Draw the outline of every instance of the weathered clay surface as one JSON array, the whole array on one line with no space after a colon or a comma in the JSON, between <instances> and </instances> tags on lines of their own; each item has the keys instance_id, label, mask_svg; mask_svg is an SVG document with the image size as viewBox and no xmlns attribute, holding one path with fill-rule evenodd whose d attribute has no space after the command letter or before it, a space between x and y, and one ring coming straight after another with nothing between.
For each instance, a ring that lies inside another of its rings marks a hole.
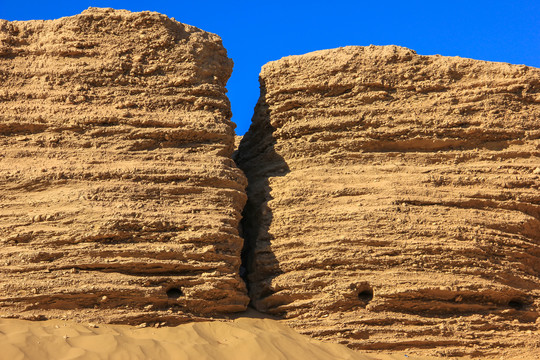
<instances>
[{"instance_id":1,"label":"weathered clay surface","mask_svg":"<svg viewBox=\"0 0 540 360\"><path fill-rule=\"evenodd\" d=\"M230 158L234 147L234 130L225 85L232 71L232 63L217 36L152 12L134 13L109 9L90 9L79 15L52 21L0 22L0 315L31 318L64 317L112 322L135 323L146 321L177 323L199 315L208 315L245 310L248 300L245 285L238 275L240 252L243 242L238 233L238 224L245 201L246 179Z\"/></svg>"},{"instance_id":2,"label":"weathered clay surface","mask_svg":"<svg viewBox=\"0 0 540 360\"><path fill-rule=\"evenodd\" d=\"M250 129L241 142L237 162L249 179L244 233L250 245L247 254L251 296L258 310L285 316L294 328L322 339L331 339L358 349L414 349L446 355L496 353L508 348L522 349L540 346L540 70L522 66L437 56L420 56L405 47L345 47L285 58L265 65L260 76L261 94Z\"/></svg>"}]
</instances>

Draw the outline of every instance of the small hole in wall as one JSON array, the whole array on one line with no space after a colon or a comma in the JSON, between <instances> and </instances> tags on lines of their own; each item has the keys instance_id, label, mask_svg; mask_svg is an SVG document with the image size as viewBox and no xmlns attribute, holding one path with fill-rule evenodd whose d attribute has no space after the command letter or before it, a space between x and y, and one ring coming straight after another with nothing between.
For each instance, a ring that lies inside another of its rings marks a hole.
<instances>
[{"instance_id":1,"label":"small hole in wall","mask_svg":"<svg viewBox=\"0 0 540 360\"><path fill-rule=\"evenodd\" d=\"M524 305L523 302L518 299L514 299L509 301L508 306L509 306L517 310L519 310L523 309Z\"/></svg>"},{"instance_id":2,"label":"small hole in wall","mask_svg":"<svg viewBox=\"0 0 540 360\"><path fill-rule=\"evenodd\" d=\"M171 299L176 299L182 296L183 294L183 292L178 288L170 288L166 293L168 298Z\"/></svg>"},{"instance_id":3,"label":"small hole in wall","mask_svg":"<svg viewBox=\"0 0 540 360\"><path fill-rule=\"evenodd\" d=\"M366 304L370 302L373 298L373 292L371 289L367 289L362 291L358 294L359 301L360 300Z\"/></svg>"}]
</instances>

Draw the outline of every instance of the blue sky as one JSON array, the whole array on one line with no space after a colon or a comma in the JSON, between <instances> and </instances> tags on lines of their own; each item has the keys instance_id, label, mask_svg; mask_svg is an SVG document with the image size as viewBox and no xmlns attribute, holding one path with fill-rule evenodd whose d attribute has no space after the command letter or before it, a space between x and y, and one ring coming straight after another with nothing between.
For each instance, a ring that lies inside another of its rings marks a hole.
<instances>
[{"instance_id":1,"label":"blue sky","mask_svg":"<svg viewBox=\"0 0 540 360\"><path fill-rule=\"evenodd\" d=\"M438 54L512 63L540 67L540 1L485 1L463 0L445 1L375 1L285 1L281 0L263 1L159 1L122 1L14 1L0 0L0 18L10 20L53 19L76 14L91 6L106 7L136 11L149 10L163 13L180 21L220 35L229 55L235 62L234 71L228 85L233 114L233 121L237 123L237 133L242 134L248 129L254 106L258 97L258 76L261 66L268 62L285 56L349 45L386 45L393 44L408 47L424 55Z\"/></svg>"}]
</instances>

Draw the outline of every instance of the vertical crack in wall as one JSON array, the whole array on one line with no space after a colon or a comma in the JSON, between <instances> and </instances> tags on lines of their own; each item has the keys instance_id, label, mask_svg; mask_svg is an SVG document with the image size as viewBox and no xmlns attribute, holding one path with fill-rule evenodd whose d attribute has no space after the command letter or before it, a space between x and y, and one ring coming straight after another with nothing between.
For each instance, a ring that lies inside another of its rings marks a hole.
<instances>
[{"instance_id":1,"label":"vertical crack in wall","mask_svg":"<svg viewBox=\"0 0 540 360\"><path fill-rule=\"evenodd\" d=\"M272 188L268 178L285 176L289 171L288 165L282 157L278 155L274 148L276 141L274 137L274 129L269 122L269 107L266 101L266 87L262 79L260 79L260 96L255 108L250 129L244 136L234 157L237 164L244 172L248 180L247 194L248 198L243 214L241 224L244 241L244 247L242 251L242 262L245 273L243 277L246 282L252 303L256 306L261 294L272 292L269 286L260 287L260 281L279 275L280 271L275 271L271 274L261 271L254 258L264 259L265 264L273 264L274 270L279 268L277 261L270 248L270 243L274 238L269 232L269 228L273 220L272 212L267 205L272 199Z\"/></svg>"}]
</instances>

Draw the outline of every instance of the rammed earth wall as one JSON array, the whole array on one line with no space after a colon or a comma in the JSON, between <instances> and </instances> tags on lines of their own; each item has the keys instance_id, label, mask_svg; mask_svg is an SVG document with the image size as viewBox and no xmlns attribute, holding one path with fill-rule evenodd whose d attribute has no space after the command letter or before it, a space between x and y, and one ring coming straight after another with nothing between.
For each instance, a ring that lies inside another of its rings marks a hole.
<instances>
[{"instance_id":1,"label":"rammed earth wall","mask_svg":"<svg viewBox=\"0 0 540 360\"><path fill-rule=\"evenodd\" d=\"M538 330L540 299L540 70L523 66L437 56L419 56L412 50L394 46L341 48L288 57L264 65L260 74L261 93L250 128L241 143L236 161L249 178L248 201L243 225L247 243L244 260L248 267L251 299L258 310L286 317L289 324L304 333L363 349L437 348L438 355L488 353L500 346L528 347L539 344L527 331Z\"/></svg>"},{"instance_id":2,"label":"rammed earth wall","mask_svg":"<svg viewBox=\"0 0 540 360\"><path fill-rule=\"evenodd\" d=\"M76 319L139 324L143 321L177 323L196 317L243 311L249 302L244 283L238 274L243 241L237 230L245 200L246 179L230 158L234 148L234 126L225 87L233 66L218 36L151 12L136 13L106 9L91 9L79 15L52 21L0 22L0 243L0 315L28 318L68 317Z\"/></svg>"}]
</instances>

